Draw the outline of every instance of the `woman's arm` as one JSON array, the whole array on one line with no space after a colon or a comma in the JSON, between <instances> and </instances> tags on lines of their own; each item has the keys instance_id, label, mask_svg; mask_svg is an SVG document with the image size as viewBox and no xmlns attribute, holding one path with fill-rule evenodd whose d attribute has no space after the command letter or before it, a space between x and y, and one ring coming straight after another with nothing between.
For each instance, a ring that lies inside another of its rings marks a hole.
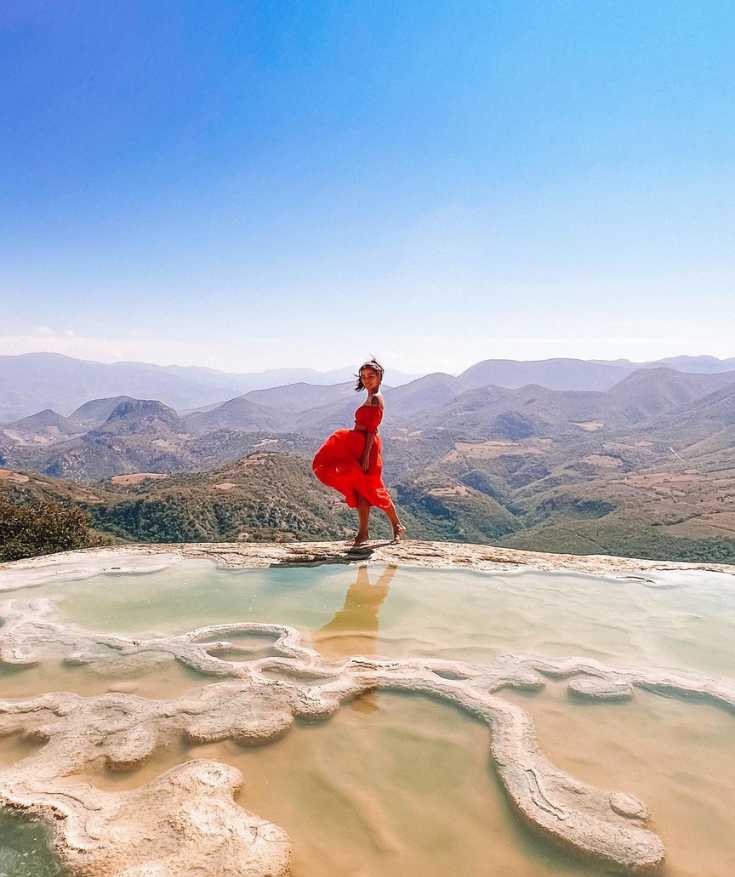
<instances>
[{"instance_id":1,"label":"woman's arm","mask_svg":"<svg viewBox=\"0 0 735 877\"><path fill-rule=\"evenodd\" d=\"M374 432L366 432L366 439L364 449L362 454L361 463L363 471L367 472L369 468L369 459L371 450L374 442L375 434Z\"/></svg>"}]
</instances>

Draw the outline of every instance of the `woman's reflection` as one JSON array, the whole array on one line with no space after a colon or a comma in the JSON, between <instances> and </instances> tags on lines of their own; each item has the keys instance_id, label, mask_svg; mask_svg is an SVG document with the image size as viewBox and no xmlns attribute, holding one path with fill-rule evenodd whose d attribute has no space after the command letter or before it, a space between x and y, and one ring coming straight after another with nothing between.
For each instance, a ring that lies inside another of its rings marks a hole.
<instances>
[{"instance_id":1,"label":"woman's reflection","mask_svg":"<svg viewBox=\"0 0 735 877\"><path fill-rule=\"evenodd\" d=\"M376 655L379 623L379 610L388 594L397 566L388 565L380 576L376 584L371 584L367 564L358 567L356 581L347 591L343 608L337 612L331 620L314 634L314 646L324 657L335 660L356 655ZM373 693L368 693L351 702L352 708L371 713L378 708Z\"/></svg>"}]
</instances>

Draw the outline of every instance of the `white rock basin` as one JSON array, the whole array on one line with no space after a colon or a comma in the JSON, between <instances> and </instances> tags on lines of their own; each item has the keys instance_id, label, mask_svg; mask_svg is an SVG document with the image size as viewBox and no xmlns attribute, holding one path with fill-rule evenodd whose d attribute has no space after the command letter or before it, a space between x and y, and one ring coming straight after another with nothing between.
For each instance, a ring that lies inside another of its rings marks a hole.
<instances>
[{"instance_id":1,"label":"white rock basin","mask_svg":"<svg viewBox=\"0 0 735 877\"><path fill-rule=\"evenodd\" d=\"M7 805L54 823L53 849L70 873L82 873L93 861L100 874L163 877L216 866L221 874L481 874L487 864L509 876L659 871L671 876L732 874L735 850L727 789L732 787L735 725L731 645L735 618L735 577L730 567L542 555L444 543L410 543L376 549L368 559L347 563L342 547L329 543L258 546L170 546L79 552L0 566L0 731L0 794Z\"/></svg>"}]
</instances>

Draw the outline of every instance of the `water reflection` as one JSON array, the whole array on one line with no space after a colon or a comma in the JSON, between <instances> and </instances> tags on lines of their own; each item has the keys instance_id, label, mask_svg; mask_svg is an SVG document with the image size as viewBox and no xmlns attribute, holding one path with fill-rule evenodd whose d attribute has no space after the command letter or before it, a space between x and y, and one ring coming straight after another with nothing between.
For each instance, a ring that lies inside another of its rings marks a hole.
<instances>
[{"instance_id":1,"label":"water reflection","mask_svg":"<svg viewBox=\"0 0 735 877\"><path fill-rule=\"evenodd\" d=\"M347 590L343 607L337 611L330 621L314 633L313 640L315 647L325 658L338 659L356 655L376 655L379 624L379 610L389 593L392 581L398 567L394 565L387 566L373 585L370 580L368 565L358 566L356 580ZM351 702L351 708L368 714L378 709L375 692L369 692Z\"/></svg>"}]
</instances>

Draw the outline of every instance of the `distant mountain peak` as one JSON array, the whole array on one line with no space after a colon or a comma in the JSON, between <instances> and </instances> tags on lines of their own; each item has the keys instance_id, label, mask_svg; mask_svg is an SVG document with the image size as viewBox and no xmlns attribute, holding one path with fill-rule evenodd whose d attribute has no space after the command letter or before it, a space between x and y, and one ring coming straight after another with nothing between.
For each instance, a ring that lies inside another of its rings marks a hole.
<instances>
[{"instance_id":1,"label":"distant mountain peak","mask_svg":"<svg viewBox=\"0 0 735 877\"><path fill-rule=\"evenodd\" d=\"M69 419L79 423L85 425L89 428L100 425L106 421L114 409L121 403L129 401L135 401L133 397L124 395L109 397L96 399L92 399L80 406L69 416Z\"/></svg>"},{"instance_id":2,"label":"distant mountain peak","mask_svg":"<svg viewBox=\"0 0 735 877\"><path fill-rule=\"evenodd\" d=\"M128 433L147 432L145 433L176 431L181 429L181 422L175 410L157 400L128 399L117 404L98 431L103 432Z\"/></svg>"},{"instance_id":3,"label":"distant mountain peak","mask_svg":"<svg viewBox=\"0 0 735 877\"><path fill-rule=\"evenodd\" d=\"M62 415L50 408L46 408L36 413L6 425L15 429L28 430L34 430L52 426L57 426L61 428L67 429L70 424L69 420Z\"/></svg>"},{"instance_id":4,"label":"distant mountain peak","mask_svg":"<svg viewBox=\"0 0 735 877\"><path fill-rule=\"evenodd\" d=\"M127 416L134 413L161 413L166 412L176 415L174 409L157 400L146 400L127 398L119 402L112 411L108 419Z\"/></svg>"}]
</instances>

